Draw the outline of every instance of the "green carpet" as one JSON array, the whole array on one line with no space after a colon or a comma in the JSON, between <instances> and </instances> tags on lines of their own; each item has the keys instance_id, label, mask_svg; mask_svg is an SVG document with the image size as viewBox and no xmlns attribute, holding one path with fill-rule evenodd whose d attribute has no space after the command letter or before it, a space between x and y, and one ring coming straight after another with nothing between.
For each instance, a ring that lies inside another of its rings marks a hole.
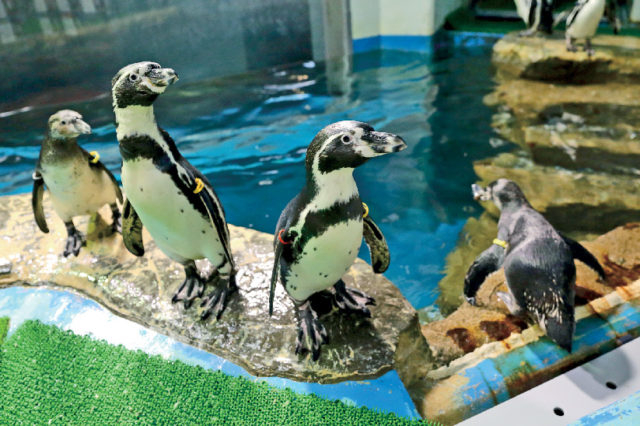
<instances>
[{"instance_id":1,"label":"green carpet","mask_svg":"<svg viewBox=\"0 0 640 426\"><path fill-rule=\"evenodd\" d=\"M256 383L241 377L235 377L146 354L74 334L34 321L26 321L2 345L0 356L0 424L32 423L37 424L94 424L98 423L185 424L282 424L397 425L416 423L391 414L346 405L338 401L329 401L313 395L301 395L287 389L278 389L263 383ZM0 338L9 324L0 320Z\"/></svg>"}]
</instances>

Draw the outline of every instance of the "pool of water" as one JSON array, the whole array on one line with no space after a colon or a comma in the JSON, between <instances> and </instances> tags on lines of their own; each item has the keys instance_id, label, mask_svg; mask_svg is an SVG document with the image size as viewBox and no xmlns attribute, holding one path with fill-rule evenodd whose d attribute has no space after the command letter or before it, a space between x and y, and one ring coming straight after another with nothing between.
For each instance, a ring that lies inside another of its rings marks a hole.
<instances>
[{"instance_id":1,"label":"pool of water","mask_svg":"<svg viewBox=\"0 0 640 426\"><path fill-rule=\"evenodd\" d=\"M303 63L245 75L197 82L180 81L155 103L158 123L173 136L183 154L209 177L225 207L230 223L272 233L281 210L303 185L305 149L317 131L336 120L351 119L368 122L377 129L400 134L409 144L405 151L370 161L355 172L362 199L369 205L372 217L379 223L388 240L392 258L391 266L386 274L417 309L435 305L446 254L454 247L465 219L481 212L470 196L470 185L476 179L471 166L474 160L494 155L501 149L490 128L491 110L482 104L482 97L492 90L490 59L491 43L480 42L429 56L414 52L380 51L354 55L348 72L336 73L334 64ZM30 192L32 174L48 116L60 108L78 110L93 127L94 134L79 141L86 149L99 151L105 164L119 176L120 161L109 94L83 93L81 88L73 88L74 101L39 107L24 106L0 113L0 195ZM360 257L369 260L364 247Z\"/></svg>"}]
</instances>

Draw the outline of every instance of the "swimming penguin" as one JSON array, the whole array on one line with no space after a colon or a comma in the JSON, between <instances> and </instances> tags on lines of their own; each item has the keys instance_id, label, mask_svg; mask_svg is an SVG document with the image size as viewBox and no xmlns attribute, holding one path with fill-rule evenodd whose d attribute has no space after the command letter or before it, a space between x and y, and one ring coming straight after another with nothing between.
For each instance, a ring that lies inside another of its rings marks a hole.
<instances>
[{"instance_id":1,"label":"swimming penguin","mask_svg":"<svg viewBox=\"0 0 640 426\"><path fill-rule=\"evenodd\" d=\"M553 0L515 0L517 13L527 26L527 30L520 32L519 36L530 36L535 34L536 32L541 31L552 35L553 23Z\"/></svg>"},{"instance_id":2,"label":"swimming penguin","mask_svg":"<svg viewBox=\"0 0 640 426\"><path fill-rule=\"evenodd\" d=\"M120 214L116 200L122 202L122 194L117 182L112 174L100 161L97 152L88 153L77 144L77 137L83 134L91 134L91 127L82 118L80 114L71 110L61 110L52 115L48 121L48 132L43 141L33 178L32 206L36 222L41 231L45 233L49 232L43 209L43 197L45 184L49 191L54 210L65 224L68 235L63 255L67 257L71 254L77 256L84 241L82 234L73 225L73 217L96 213L105 203L111 206L113 221L112 226L114 231L120 231Z\"/></svg>"},{"instance_id":3,"label":"swimming penguin","mask_svg":"<svg viewBox=\"0 0 640 426\"><path fill-rule=\"evenodd\" d=\"M501 211L498 227L498 234L492 246L479 255L467 272L464 284L464 295L471 304L475 306L475 294L488 275L503 266L509 293L499 292L498 297L505 303L512 314L531 317L556 344L570 352L574 330L574 303L576 270L573 259L578 259L598 273L601 279L605 281L605 273L598 261L579 243L558 233L540 213L533 209L516 183L506 179L499 179L484 189L474 184L472 188L474 199L493 202Z\"/></svg>"},{"instance_id":4,"label":"swimming penguin","mask_svg":"<svg viewBox=\"0 0 640 426\"><path fill-rule=\"evenodd\" d=\"M184 301L185 308L190 307L194 299L203 295L206 282L200 275L193 260L207 258L215 268L213 273L206 281L215 287L202 301L204 319L212 314L219 319L231 294L236 290L235 267L231 252L229 233L223 208L207 178L181 155L170 135L156 124L152 102L179 78L173 70L152 62L138 62L122 68L112 80L113 105L117 124L117 136L123 161L121 180L127 196L123 208L123 239L127 248L135 255L142 256L144 252L141 230L145 226L158 246L166 255L184 266L186 279L173 297L172 302Z\"/></svg>"},{"instance_id":5,"label":"swimming penguin","mask_svg":"<svg viewBox=\"0 0 640 426\"><path fill-rule=\"evenodd\" d=\"M595 34L605 11L606 0L579 0L571 11L566 22L566 47L568 51L576 52L577 48L574 44L575 39L585 39L584 49L590 57L594 52L591 46L591 39Z\"/></svg>"},{"instance_id":6,"label":"swimming penguin","mask_svg":"<svg viewBox=\"0 0 640 426\"><path fill-rule=\"evenodd\" d=\"M306 155L306 183L300 193L287 204L278 221L274 238L275 257L271 283L269 310L271 315L276 282L280 279L287 293L293 300L298 311L299 331L296 348L296 354L311 352L313 360L319 359L321 345L328 342L327 333L312 305L313 294L330 289L334 303L341 311L356 313L370 317L370 312L366 305L375 305L374 299L355 289L346 287L341 278L356 259L362 241L363 235L370 249L373 268L376 273L383 273L389 265L389 253L384 236L368 214L368 208L361 202L353 173L354 169L374 157L403 150L407 144L399 137L389 133L377 132L368 124L355 121L342 121L327 126L317 134L309 146Z\"/></svg>"}]
</instances>

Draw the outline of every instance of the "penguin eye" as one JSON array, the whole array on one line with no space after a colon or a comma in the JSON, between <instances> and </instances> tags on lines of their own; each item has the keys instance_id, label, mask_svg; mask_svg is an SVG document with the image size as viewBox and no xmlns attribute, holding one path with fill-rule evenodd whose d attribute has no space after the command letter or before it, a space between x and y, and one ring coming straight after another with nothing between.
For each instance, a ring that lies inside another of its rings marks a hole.
<instances>
[{"instance_id":1,"label":"penguin eye","mask_svg":"<svg viewBox=\"0 0 640 426\"><path fill-rule=\"evenodd\" d=\"M349 135L344 135L341 137L341 141L345 144L351 144L353 141L352 137Z\"/></svg>"},{"instance_id":2,"label":"penguin eye","mask_svg":"<svg viewBox=\"0 0 640 426\"><path fill-rule=\"evenodd\" d=\"M136 74L131 74L130 73L129 78L131 81L136 81L138 77Z\"/></svg>"}]
</instances>

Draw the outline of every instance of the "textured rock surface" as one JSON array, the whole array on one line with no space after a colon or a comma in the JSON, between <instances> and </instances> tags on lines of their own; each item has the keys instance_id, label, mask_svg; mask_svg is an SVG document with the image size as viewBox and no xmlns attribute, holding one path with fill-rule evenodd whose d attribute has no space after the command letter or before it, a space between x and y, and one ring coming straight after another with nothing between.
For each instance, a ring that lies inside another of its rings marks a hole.
<instances>
[{"instance_id":1,"label":"textured rock surface","mask_svg":"<svg viewBox=\"0 0 640 426\"><path fill-rule=\"evenodd\" d=\"M634 174L640 159L640 85L615 83L582 86L574 85L559 85L521 79L501 82L493 93L485 97L485 104L499 109L492 119L492 126L503 137L527 150L537 164L560 166L569 169L590 169L615 173Z\"/></svg>"},{"instance_id":2,"label":"textured rock surface","mask_svg":"<svg viewBox=\"0 0 640 426\"><path fill-rule=\"evenodd\" d=\"M592 40L596 53L591 58L584 52L568 52L561 34L551 38L535 37L518 37L513 32L497 42L493 50L493 62L496 66L500 77L514 77L555 82L580 83L591 83L606 80L615 80L624 82L640 81L640 39L633 37L599 35Z\"/></svg>"},{"instance_id":3,"label":"textured rock surface","mask_svg":"<svg viewBox=\"0 0 640 426\"><path fill-rule=\"evenodd\" d=\"M420 333L417 314L395 286L382 276L375 275L364 261L358 260L345 277L345 282L375 297L378 305L372 308L373 318L369 321L347 317L335 312L323 318L332 342L325 347L319 362L314 363L308 357L300 358L294 355L297 327L292 303L278 286L273 318L268 316L268 284L273 260L271 235L238 227L231 227L232 247L239 270L237 279L240 290L232 298L220 321L201 322L196 307L185 311L181 304L170 304L171 297L184 278L181 267L164 256L145 232L146 255L138 259L126 251L118 234L100 238L105 223L100 220L78 222L80 230L88 229L88 243L78 258L65 259L60 255L65 237L63 225L58 218L48 213L51 234L44 234L37 230L31 211L29 195L2 197L0 205L0 264L5 273L0 275L0 287L16 285L31 286L46 285L73 289L94 299L116 313L163 333L226 358L258 376L280 376L297 380L327 383L378 377L396 366L396 358L403 362L397 367L403 379L416 380L414 376L424 375L431 367L430 352ZM206 261L199 264L202 271L209 267ZM52 212L47 201L44 212Z\"/></svg>"},{"instance_id":4,"label":"textured rock surface","mask_svg":"<svg viewBox=\"0 0 640 426\"><path fill-rule=\"evenodd\" d=\"M506 307L496 296L496 291L507 291L503 269L487 277L477 294L477 307L464 303L444 320L430 323L421 328L438 365L445 365L457 358L487 343L506 339L512 333L519 333L528 327L525 322L510 315ZM581 242L601 263L607 275L607 282L601 282L595 272L580 262L576 261L577 276L576 281L576 305L581 306L615 291L616 288L628 285L640 278L640 223L631 223L614 229L592 241ZM464 274L457 287L460 296L462 292ZM491 243L487 242L481 250L487 247Z\"/></svg>"},{"instance_id":5,"label":"textured rock surface","mask_svg":"<svg viewBox=\"0 0 640 426\"><path fill-rule=\"evenodd\" d=\"M511 154L502 154L497 157L474 163L474 169L483 185L500 178L512 179L519 185L534 208L540 211L557 228L564 231L604 232L626 223L640 220L640 188L637 177L584 171L579 173L556 167L537 165L527 157ZM484 207L497 218L499 212L492 203L483 203Z\"/></svg>"}]
</instances>

